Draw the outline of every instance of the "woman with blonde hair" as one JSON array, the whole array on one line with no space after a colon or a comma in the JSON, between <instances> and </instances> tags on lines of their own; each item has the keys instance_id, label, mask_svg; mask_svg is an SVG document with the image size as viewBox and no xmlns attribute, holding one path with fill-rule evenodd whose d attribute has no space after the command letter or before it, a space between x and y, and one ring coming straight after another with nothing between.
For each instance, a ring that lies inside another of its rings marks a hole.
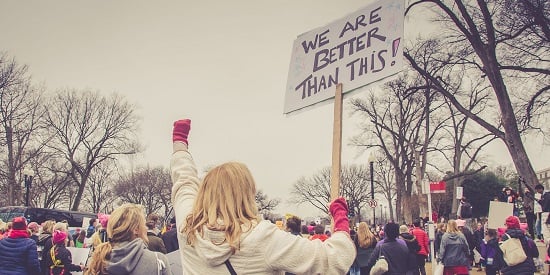
<instances>
[{"instance_id":1,"label":"woman with blonde hair","mask_svg":"<svg viewBox=\"0 0 550 275\"><path fill-rule=\"evenodd\" d=\"M441 261L444 266L444 275L453 274L469 274L468 265L469 257L468 253L470 251L465 237L459 229L455 220L449 220L447 224L446 231L443 235L441 241L438 258L438 262Z\"/></svg>"},{"instance_id":2,"label":"woman with blonde hair","mask_svg":"<svg viewBox=\"0 0 550 275\"><path fill-rule=\"evenodd\" d=\"M213 168L205 176L203 180L199 181L197 170L192 157L188 150L188 137L191 121L187 119L174 122L173 132L173 153L171 161L172 191L172 200L176 215L177 227L182 234L178 234L182 265L185 274L269 274L284 271L300 274L346 274L355 257L355 250L349 235L349 224L347 216L347 205L344 199L338 198L331 203L329 210L334 220L334 228L332 237L323 242L316 240L311 241L278 229L277 226L268 221L261 221L258 217L258 209L255 201L256 185L250 172L244 164L235 162L226 163Z\"/></svg>"},{"instance_id":3,"label":"woman with blonde hair","mask_svg":"<svg viewBox=\"0 0 550 275\"><path fill-rule=\"evenodd\" d=\"M141 206L133 204L124 204L118 208L111 214L107 228L107 234L109 241L100 244L94 251L91 262L86 274L101 275L108 274L127 275L151 275L156 274L171 275L171 271L166 256L161 253L153 252L147 249L147 241L144 212Z\"/></svg>"},{"instance_id":4,"label":"woman with blonde hair","mask_svg":"<svg viewBox=\"0 0 550 275\"><path fill-rule=\"evenodd\" d=\"M360 274L369 274L369 270L367 268L368 261L377 243L376 237L371 231L367 223L365 222L360 222L357 228L356 234L355 243L357 254L355 259L354 264L359 270Z\"/></svg>"}]
</instances>

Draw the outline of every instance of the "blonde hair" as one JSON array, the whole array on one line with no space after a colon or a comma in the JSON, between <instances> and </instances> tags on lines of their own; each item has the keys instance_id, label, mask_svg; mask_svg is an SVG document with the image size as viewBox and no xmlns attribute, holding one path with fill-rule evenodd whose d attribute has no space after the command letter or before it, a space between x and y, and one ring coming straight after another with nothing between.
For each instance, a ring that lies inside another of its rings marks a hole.
<instances>
[{"instance_id":1,"label":"blonde hair","mask_svg":"<svg viewBox=\"0 0 550 275\"><path fill-rule=\"evenodd\" d=\"M55 232L57 230L65 232L69 231L68 230L67 224L62 222L59 222L55 223L53 227L53 231L51 232Z\"/></svg>"},{"instance_id":2,"label":"blonde hair","mask_svg":"<svg viewBox=\"0 0 550 275\"><path fill-rule=\"evenodd\" d=\"M357 229L357 237L359 246L363 248L367 248L371 246L372 244L376 242L376 239L374 235L370 230L366 222L360 222Z\"/></svg>"},{"instance_id":3,"label":"blonde hair","mask_svg":"<svg viewBox=\"0 0 550 275\"><path fill-rule=\"evenodd\" d=\"M196 234L203 234L203 226L214 230L225 231L225 240L220 245L226 241L229 245L233 253L239 249L240 245L240 238L241 234L250 230L258 223L258 211L255 199L256 191L255 183L249 170L244 164L236 162L228 162L213 168L205 176L199 189L192 211L186 218L185 224L181 232L187 236L187 244L194 246L196 239Z\"/></svg>"},{"instance_id":4,"label":"blonde hair","mask_svg":"<svg viewBox=\"0 0 550 275\"><path fill-rule=\"evenodd\" d=\"M442 232L445 232L446 230L446 223L440 223L437 225L437 229Z\"/></svg>"},{"instance_id":5,"label":"blonde hair","mask_svg":"<svg viewBox=\"0 0 550 275\"><path fill-rule=\"evenodd\" d=\"M43 223L42 230L43 233L47 233L52 234L54 230L53 230L56 223L56 222L52 220L48 220Z\"/></svg>"},{"instance_id":6,"label":"blonde hair","mask_svg":"<svg viewBox=\"0 0 550 275\"><path fill-rule=\"evenodd\" d=\"M107 261L110 257L110 254L112 250L113 244L130 241L140 237L145 242L147 242L147 238L145 224L145 218L143 209L141 205L131 204L124 204L111 213L107 227L107 234L109 241L101 244L96 247L92 256L92 261L86 274L106 274Z\"/></svg>"},{"instance_id":7,"label":"blonde hair","mask_svg":"<svg viewBox=\"0 0 550 275\"><path fill-rule=\"evenodd\" d=\"M458 228L456 221L451 219L451 220L448 221L446 231L448 233L462 234L462 233Z\"/></svg>"}]
</instances>

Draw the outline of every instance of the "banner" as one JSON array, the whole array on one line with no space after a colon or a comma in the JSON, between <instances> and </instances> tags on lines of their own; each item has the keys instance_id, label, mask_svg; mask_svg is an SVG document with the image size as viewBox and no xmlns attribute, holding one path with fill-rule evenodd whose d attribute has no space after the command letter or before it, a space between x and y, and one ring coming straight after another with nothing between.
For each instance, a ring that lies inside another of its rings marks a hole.
<instances>
[{"instance_id":1,"label":"banner","mask_svg":"<svg viewBox=\"0 0 550 275\"><path fill-rule=\"evenodd\" d=\"M445 193L446 191L446 182L444 181L440 181L438 182L430 182L430 193Z\"/></svg>"},{"instance_id":2,"label":"banner","mask_svg":"<svg viewBox=\"0 0 550 275\"><path fill-rule=\"evenodd\" d=\"M339 20L301 35L294 41L285 96L284 114L333 98L335 93L336 84L343 83L343 93L348 92L368 84L398 73L403 68L403 58L404 6L403 0L379 0Z\"/></svg>"}]
</instances>

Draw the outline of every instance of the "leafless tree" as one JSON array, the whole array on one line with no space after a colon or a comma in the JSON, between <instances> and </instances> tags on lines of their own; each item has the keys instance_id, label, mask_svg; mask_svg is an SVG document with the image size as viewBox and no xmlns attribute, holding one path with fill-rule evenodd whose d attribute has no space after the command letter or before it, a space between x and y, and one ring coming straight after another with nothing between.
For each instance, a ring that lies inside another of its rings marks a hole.
<instances>
[{"instance_id":1,"label":"leafless tree","mask_svg":"<svg viewBox=\"0 0 550 275\"><path fill-rule=\"evenodd\" d=\"M134 112L134 107L122 97L115 94L108 96L86 90L67 89L59 92L50 99L45 117L48 127L51 131L51 140L48 144L48 149L63 157L70 167L67 171L78 189L71 204L71 210L78 210L85 190L93 171L97 166L106 161L116 161L118 156L138 153L140 149L137 143L136 131L138 124L138 118Z\"/></svg>"},{"instance_id":2,"label":"leafless tree","mask_svg":"<svg viewBox=\"0 0 550 275\"><path fill-rule=\"evenodd\" d=\"M258 190L256 193L255 198L256 203L258 206L258 211L260 214L264 214L264 216L268 216L279 204L281 200L276 198L272 199L268 198L267 194L264 194L262 190Z\"/></svg>"},{"instance_id":3,"label":"leafless tree","mask_svg":"<svg viewBox=\"0 0 550 275\"><path fill-rule=\"evenodd\" d=\"M439 13L438 22L442 23L443 31L438 35L446 47L431 58L440 62L446 66L436 70L422 67L420 61L407 49L404 54L413 68L429 81L430 86L449 100L457 110L505 143L518 173L527 180L528 187L532 189L537 179L521 138L521 134L532 127L533 117L545 114L548 97L546 93L549 89L550 61L548 22L550 5L549 1L529 0L512 1L508 0L456 0L452 1L436 0L420 0L412 2L406 12L412 11L418 6L426 6ZM442 71L465 69L469 74L479 76L484 79L492 91L494 98L489 105L497 107L499 117L484 116L474 113L458 98L452 93Z\"/></svg>"},{"instance_id":4,"label":"leafless tree","mask_svg":"<svg viewBox=\"0 0 550 275\"><path fill-rule=\"evenodd\" d=\"M146 213L156 213L160 210L166 207L166 202L170 201L171 183L169 172L166 168L160 167L151 168L149 167L138 167L135 171L122 175L121 179L116 182L114 188L114 194L123 202L125 202L144 205ZM168 211L164 209L165 213Z\"/></svg>"},{"instance_id":5,"label":"leafless tree","mask_svg":"<svg viewBox=\"0 0 550 275\"><path fill-rule=\"evenodd\" d=\"M96 213L111 213L114 209L114 204L117 198L114 194L113 190L115 174L117 167L113 161L107 161L97 166L93 171L89 178L89 184L87 185L85 194L83 198L85 206L83 209L89 212Z\"/></svg>"},{"instance_id":6,"label":"leafless tree","mask_svg":"<svg viewBox=\"0 0 550 275\"><path fill-rule=\"evenodd\" d=\"M21 183L22 177L21 172L23 168L35 154L35 151L41 146L35 144L33 149L31 138L36 132L39 127L39 121L43 111L41 99L44 90L36 87L31 84L31 78L27 71L27 66L18 64L14 58L9 58L7 54L0 52L0 145L6 149L1 151L2 155L1 160L3 160L5 169L0 169L1 189L6 196L2 196L0 203L11 205L18 205L21 201Z\"/></svg>"},{"instance_id":7,"label":"leafless tree","mask_svg":"<svg viewBox=\"0 0 550 275\"><path fill-rule=\"evenodd\" d=\"M424 156L422 162L426 162L430 142L446 120L446 116L433 115L440 111L442 103L434 104L433 93L411 93L410 90L423 90L425 86L421 79L403 75L385 85L382 94L372 91L367 95L367 99L357 97L351 100L352 111L366 119L359 127L364 131L352 140L352 144L367 149L372 148L381 151L394 168L396 187L396 211L398 220L404 219L410 222L414 214L419 214L411 211L419 209L410 205L413 194L413 190L420 190L420 185L417 181L419 176L415 176L415 169L425 165L419 163L419 156ZM426 120L427 115L434 116L430 122ZM427 207L420 203L421 209ZM425 124L429 122L429 127Z\"/></svg>"},{"instance_id":8,"label":"leafless tree","mask_svg":"<svg viewBox=\"0 0 550 275\"><path fill-rule=\"evenodd\" d=\"M331 167L325 167L315 174L309 177L301 177L292 187L290 202L297 204L308 203L323 212L328 214L328 204L330 201L330 179ZM346 198L350 212L356 213L359 218L361 215L361 210L370 198L370 177L368 169L364 166L352 165L343 165L340 181L340 189L339 193ZM375 188L375 193L379 190Z\"/></svg>"}]
</instances>

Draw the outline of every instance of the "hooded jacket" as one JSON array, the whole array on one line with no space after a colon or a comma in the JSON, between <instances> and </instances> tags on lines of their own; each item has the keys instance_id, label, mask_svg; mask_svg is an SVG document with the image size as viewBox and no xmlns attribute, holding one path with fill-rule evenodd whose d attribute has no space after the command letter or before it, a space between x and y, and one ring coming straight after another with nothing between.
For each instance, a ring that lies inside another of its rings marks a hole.
<instances>
[{"instance_id":1,"label":"hooded jacket","mask_svg":"<svg viewBox=\"0 0 550 275\"><path fill-rule=\"evenodd\" d=\"M444 233L441 241L440 250L439 249L440 255L438 256L442 261L444 266L468 266L469 256L469 248L466 239L463 234L459 233Z\"/></svg>"},{"instance_id":2,"label":"hooded jacket","mask_svg":"<svg viewBox=\"0 0 550 275\"><path fill-rule=\"evenodd\" d=\"M203 226L202 234L196 233L196 241L193 246L189 245L185 234L178 234L178 239L184 273L189 275L198 274L230 274L224 262L229 260L237 274L272 274L286 271L298 274L345 274L349 269L355 258L356 253L354 244L348 234L341 232L336 232L324 242L317 240L309 240L282 230L267 220L252 224L252 228L244 228L240 240L239 250L232 254L229 244L225 241L225 232L211 230ZM174 147L174 153L171 160L172 194L172 200L176 214L177 228L184 228L184 223L193 206L200 185L196 167L190 154L187 150L186 144L175 142Z\"/></svg>"},{"instance_id":3,"label":"hooded jacket","mask_svg":"<svg viewBox=\"0 0 550 275\"><path fill-rule=\"evenodd\" d=\"M395 239L383 239L385 240L383 244L376 246L374 250L371 254L367 267L370 270L374 265L378 259L380 255L384 256L388 263L388 271L384 274L393 275L405 275L409 271L416 267L416 263L415 254L409 251L406 245L404 245ZM321 273L324 274L338 274L336 273ZM337 273L340 274L345 274L343 273Z\"/></svg>"},{"instance_id":4,"label":"hooded jacket","mask_svg":"<svg viewBox=\"0 0 550 275\"><path fill-rule=\"evenodd\" d=\"M506 232L510 237L520 239L523 248L528 258L523 262L519 264L513 266L509 266L505 265L501 270L501 274L532 274L536 272L536 268L533 259L534 258L539 256L539 253L535 243L531 240L527 238L521 229L507 229ZM502 241L507 240L508 236L504 235L502 237ZM499 250L500 254L503 252Z\"/></svg>"},{"instance_id":5,"label":"hooded jacket","mask_svg":"<svg viewBox=\"0 0 550 275\"><path fill-rule=\"evenodd\" d=\"M115 243L111 253L111 257L106 268L108 274L127 275L154 275L158 274L167 275L172 275L167 258L164 254L148 250L142 239L138 238L129 242Z\"/></svg>"}]
</instances>

